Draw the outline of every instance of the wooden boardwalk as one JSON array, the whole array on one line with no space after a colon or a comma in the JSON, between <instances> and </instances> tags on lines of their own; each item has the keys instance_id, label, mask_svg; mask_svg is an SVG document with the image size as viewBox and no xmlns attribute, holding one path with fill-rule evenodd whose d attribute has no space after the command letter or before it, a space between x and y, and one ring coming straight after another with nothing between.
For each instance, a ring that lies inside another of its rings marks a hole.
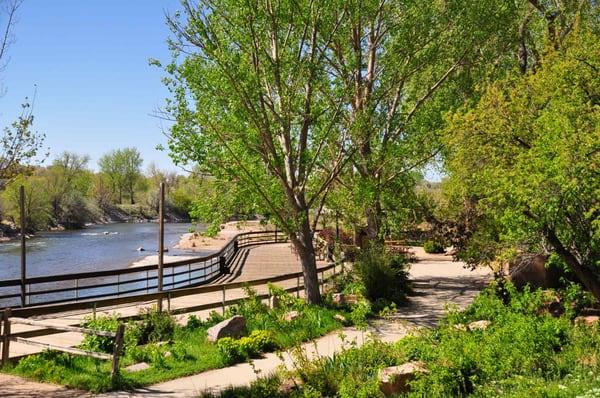
<instances>
[{"instance_id":1,"label":"wooden boardwalk","mask_svg":"<svg viewBox=\"0 0 600 398\"><path fill-rule=\"evenodd\" d=\"M212 284L218 284L249 281L257 279L268 278L301 271L300 262L289 243L277 243L241 249L236 259L231 266L231 273L218 278ZM221 303L223 299L223 293L219 291L170 299L170 309L174 311L203 304ZM66 332L27 338L40 342L64 346L77 346L81 341L83 337L80 333ZM143 309L150 308L156 305L156 300L117 307L98 309L97 315L117 314L124 318L136 316ZM76 326L80 324L84 318L93 316L91 311L74 311L36 317L34 319L46 319L58 324ZM10 357L14 359L41 351L41 348L11 342ZM41 330L35 327L15 324L12 329L13 333L27 332L32 336ZM226 291L226 300L233 300L245 297L244 289L232 289ZM179 322L185 323L188 315L193 314L202 318L207 317L212 310L191 312L176 316ZM297 285L296 279L277 283L278 287L293 288ZM260 294L264 294L268 291L266 284L253 288ZM317 267L323 267L327 264L323 261L317 261ZM162 304L166 309L167 303ZM215 310L221 311L219 307Z\"/></svg>"}]
</instances>

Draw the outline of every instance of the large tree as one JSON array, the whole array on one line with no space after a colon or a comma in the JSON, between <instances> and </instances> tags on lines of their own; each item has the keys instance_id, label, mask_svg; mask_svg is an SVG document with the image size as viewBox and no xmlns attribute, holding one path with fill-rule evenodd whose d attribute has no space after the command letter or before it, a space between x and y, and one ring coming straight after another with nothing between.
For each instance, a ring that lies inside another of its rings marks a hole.
<instances>
[{"instance_id":1,"label":"large tree","mask_svg":"<svg viewBox=\"0 0 600 398\"><path fill-rule=\"evenodd\" d=\"M101 172L105 174L109 180L112 186L113 192L117 194L119 204L123 203L123 191L129 194L131 204L135 204L135 186L141 176L141 168L143 161L139 152L135 147L126 148L114 150L102 156L98 162Z\"/></svg>"},{"instance_id":2,"label":"large tree","mask_svg":"<svg viewBox=\"0 0 600 398\"><path fill-rule=\"evenodd\" d=\"M337 31L329 45L331 49L326 58L338 96L343 99L343 121L356 152L352 160L354 167L340 179L340 189L335 196L335 206L341 207L346 216L366 225L369 238L376 241L383 238L384 220L406 215L416 199L414 187L424 166L442 152L438 133L444 125L440 114L461 104L477 82L488 77L492 63L497 71L504 61L500 56L513 50L516 35L512 20L517 17L519 10L513 3L502 0L439 1L405 0L363 0L346 2L338 14L347 13L346 21Z\"/></svg>"},{"instance_id":3,"label":"large tree","mask_svg":"<svg viewBox=\"0 0 600 398\"><path fill-rule=\"evenodd\" d=\"M600 300L600 38L584 26L573 26L574 32L562 39L559 47L552 41L539 59L536 71L497 82L485 90L481 99L472 108L466 107L450 118L446 139L451 151L448 163L455 192L470 203L474 213L484 222L475 227L465 253L477 254L482 250L469 250L469 246L485 247L487 261L515 251L554 251L591 292ZM475 255L474 262L483 260Z\"/></svg>"},{"instance_id":4,"label":"large tree","mask_svg":"<svg viewBox=\"0 0 600 398\"><path fill-rule=\"evenodd\" d=\"M171 17L169 23L176 36L172 43L176 55L184 54L183 62L175 62L166 68L173 75L169 83L175 97L168 107L175 120L171 133L170 147L173 157L179 161L192 161L199 165L200 171L212 175L216 180L232 182L243 188L244 200L254 203L288 234L301 259L308 302L320 303L313 243L313 235L319 212L333 181L342 169L349 155L345 149L347 138L337 125L341 102L337 101L325 63L330 41L346 18L342 1L322 2L302 0L291 2L264 0L256 2L227 0L221 1L203 0L195 4L186 0L183 4L185 18Z\"/></svg>"}]
</instances>

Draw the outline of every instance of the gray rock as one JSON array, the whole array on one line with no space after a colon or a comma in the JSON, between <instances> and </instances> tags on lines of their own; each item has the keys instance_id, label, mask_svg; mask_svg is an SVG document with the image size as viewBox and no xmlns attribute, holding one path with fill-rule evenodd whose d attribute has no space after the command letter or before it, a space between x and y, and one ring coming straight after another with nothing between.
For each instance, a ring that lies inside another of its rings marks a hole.
<instances>
[{"instance_id":1,"label":"gray rock","mask_svg":"<svg viewBox=\"0 0 600 398\"><path fill-rule=\"evenodd\" d=\"M408 392L410 388L409 382L415 379L418 374L429 373L423 362L417 361L413 362L409 362L402 365L385 368L380 370L378 376L380 391L386 396L395 395Z\"/></svg>"},{"instance_id":2,"label":"gray rock","mask_svg":"<svg viewBox=\"0 0 600 398\"><path fill-rule=\"evenodd\" d=\"M214 342L221 338L225 337L229 337L238 338L244 335L246 331L246 321L244 317L239 315L236 315L217 324L213 326L207 330L207 337L208 341Z\"/></svg>"},{"instance_id":3,"label":"gray rock","mask_svg":"<svg viewBox=\"0 0 600 398\"><path fill-rule=\"evenodd\" d=\"M491 324L492 323L488 320L479 320L481 321L477 321L469 323L468 328L470 330L486 330Z\"/></svg>"},{"instance_id":4,"label":"gray rock","mask_svg":"<svg viewBox=\"0 0 600 398\"><path fill-rule=\"evenodd\" d=\"M150 365L145 362L141 362L126 367L125 370L129 372L136 372L148 369L150 368Z\"/></svg>"}]
</instances>

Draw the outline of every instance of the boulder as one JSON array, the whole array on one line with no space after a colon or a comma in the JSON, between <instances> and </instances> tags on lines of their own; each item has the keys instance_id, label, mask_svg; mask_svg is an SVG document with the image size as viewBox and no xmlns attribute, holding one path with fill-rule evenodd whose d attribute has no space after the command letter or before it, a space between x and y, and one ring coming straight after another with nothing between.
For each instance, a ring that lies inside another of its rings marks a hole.
<instances>
[{"instance_id":1,"label":"boulder","mask_svg":"<svg viewBox=\"0 0 600 398\"><path fill-rule=\"evenodd\" d=\"M358 303L360 299L360 296L356 294L335 293L334 295L333 293L332 300L333 304L338 305L354 305Z\"/></svg>"},{"instance_id":2,"label":"boulder","mask_svg":"<svg viewBox=\"0 0 600 398\"><path fill-rule=\"evenodd\" d=\"M288 377L282 381L278 389L279 393L284 396L286 396L290 395L293 391L298 390L301 385L303 384L302 380L296 377Z\"/></svg>"},{"instance_id":3,"label":"boulder","mask_svg":"<svg viewBox=\"0 0 600 398\"><path fill-rule=\"evenodd\" d=\"M342 323L342 324L346 324L347 323L347 319L342 315L340 314L336 314L334 317L334 319Z\"/></svg>"},{"instance_id":4,"label":"boulder","mask_svg":"<svg viewBox=\"0 0 600 398\"><path fill-rule=\"evenodd\" d=\"M289 312L284 315L284 321L290 322L296 319L300 316L300 314L299 312L294 310Z\"/></svg>"},{"instance_id":5,"label":"boulder","mask_svg":"<svg viewBox=\"0 0 600 398\"><path fill-rule=\"evenodd\" d=\"M246 321L244 317L239 315L236 315L217 324L213 326L207 330L207 337L208 341L214 342L221 338L225 337L229 337L238 338L243 336L246 331Z\"/></svg>"},{"instance_id":6,"label":"boulder","mask_svg":"<svg viewBox=\"0 0 600 398\"><path fill-rule=\"evenodd\" d=\"M423 362L417 361L409 362L399 366L388 367L380 370L378 375L379 387L381 392L386 396L388 396L406 393L410 390L409 382L415 379L418 374L429 373L425 367Z\"/></svg>"},{"instance_id":7,"label":"boulder","mask_svg":"<svg viewBox=\"0 0 600 398\"><path fill-rule=\"evenodd\" d=\"M542 254L523 253L508 264L508 277L516 287L520 289L529 284L532 289L539 288L545 289L552 288L556 288L560 286L560 278L565 276L564 271L555 266L545 266L549 256Z\"/></svg>"},{"instance_id":8,"label":"boulder","mask_svg":"<svg viewBox=\"0 0 600 398\"><path fill-rule=\"evenodd\" d=\"M591 315L587 315L589 316L579 316L575 318L575 323L577 324L581 324L590 326L594 326L598 324L600 320L600 316Z\"/></svg>"},{"instance_id":9,"label":"boulder","mask_svg":"<svg viewBox=\"0 0 600 398\"><path fill-rule=\"evenodd\" d=\"M125 367L124 371L125 370L129 372L137 372L151 368L150 367L150 365L145 362L141 362L139 363L133 364L129 366Z\"/></svg>"},{"instance_id":10,"label":"boulder","mask_svg":"<svg viewBox=\"0 0 600 398\"><path fill-rule=\"evenodd\" d=\"M470 323L469 322L468 329L472 331L475 330L486 330L490 325L492 323L488 320L478 320L480 321L475 321Z\"/></svg>"}]
</instances>

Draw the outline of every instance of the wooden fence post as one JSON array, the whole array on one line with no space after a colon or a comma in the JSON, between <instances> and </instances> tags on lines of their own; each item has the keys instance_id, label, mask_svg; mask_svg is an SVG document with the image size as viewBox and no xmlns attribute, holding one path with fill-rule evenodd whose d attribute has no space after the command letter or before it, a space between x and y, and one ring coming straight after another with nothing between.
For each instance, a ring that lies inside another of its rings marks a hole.
<instances>
[{"instance_id":1,"label":"wooden fence post","mask_svg":"<svg viewBox=\"0 0 600 398\"><path fill-rule=\"evenodd\" d=\"M123 347L124 334L125 328L125 323L119 323L116 333L115 337L115 341L113 354L111 378L114 380L119 374L119 362Z\"/></svg>"},{"instance_id":2,"label":"wooden fence post","mask_svg":"<svg viewBox=\"0 0 600 398\"><path fill-rule=\"evenodd\" d=\"M3 342L2 349L2 360L1 362L3 366L8 364L9 358L9 352L10 338L11 330L10 323L11 309L7 308L4 312L3 319L3 334L2 338Z\"/></svg>"},{"instance_id":3,"label":"wooden fence post","mask_svg":"<svg viewBox=\"0 0 600 398\"><path fill-rule=\"evenodd\" d=\"M226 297L226 290L225 285L222 285L222 314L225 315Z\"/></svg>"}]
</instances>

